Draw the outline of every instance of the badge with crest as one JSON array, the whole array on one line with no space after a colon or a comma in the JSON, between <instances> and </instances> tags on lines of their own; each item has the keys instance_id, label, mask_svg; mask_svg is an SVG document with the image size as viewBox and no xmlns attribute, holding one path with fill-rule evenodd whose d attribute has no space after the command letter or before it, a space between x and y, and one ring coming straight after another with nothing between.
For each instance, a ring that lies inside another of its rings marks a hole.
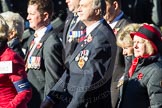
<instances>
[{"instance_id":1,"label":"badge with crest","mask_svg":"<svg viewBox=\"0 0 162 108\"><path fill-rule=\"evenodd\" d=\"M89 50L81 50L83 51L79 51L81 52L76 56L75 61L79 62L78 63L78 67L82 69L85 64L88 60L89 52Z\"/></svg>"}]
</instances>

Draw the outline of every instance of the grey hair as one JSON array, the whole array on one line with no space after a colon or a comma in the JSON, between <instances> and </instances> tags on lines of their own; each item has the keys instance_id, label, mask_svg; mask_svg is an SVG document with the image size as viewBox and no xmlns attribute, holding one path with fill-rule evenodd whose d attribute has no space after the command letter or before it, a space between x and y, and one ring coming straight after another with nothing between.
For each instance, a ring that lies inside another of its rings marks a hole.
<instances>
[{"instance_id":1,"label":"grey hair","mask_svg":"<svg viewBox=\"0 0 162 108\"><path fill-rule=\"evenodd\" d=\"M0 15L0 38L2 38L7 39L8 35L8 28L9 28L4 18Z\"/></svg>"},{"instance_id":2,"label":"grey hair","mask_svg":"<svg viewBox=\"0 0 162 108\"><path fill-rule=\"evenodd\" d=\"M106 11L106 5L105 0L93 0L93 9L96 9L101 8L102 17L103 16L104 16L106 12L105 9Z\"/></svg>"},{"instance_id":3,"label":"grey hair","mask_svg":"<svg viewBox=\"0 0 162 108\"><path fill-rule=\"evenodd\" d=\"M2 16L5 20L9 27L9 32L13 30L16 32L16 36L20 39L21 39L24 31L24 20L19 13L15 13L10 11L5 12L1 13Z\"/></svg>"}]
</instances>

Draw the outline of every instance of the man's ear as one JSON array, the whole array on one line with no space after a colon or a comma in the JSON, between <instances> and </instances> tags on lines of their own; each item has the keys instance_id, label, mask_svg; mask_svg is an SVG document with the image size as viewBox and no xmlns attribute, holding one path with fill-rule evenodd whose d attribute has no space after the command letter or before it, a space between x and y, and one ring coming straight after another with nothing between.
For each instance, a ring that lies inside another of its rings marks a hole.
<instances>
[{"instance_id":1,"label":"man's ear","mask_svg":"<svg viewBox=\"0 0 162 108\"><path fill-rule=\"evenodd\" d=\"M48 20L49 18L49 14L46 12L44 12L43 17L44 21Z\"/></svg>"},{"instance_id":2,"label":"man's ear","mask_svg":"<svg viewBox=\"0 0 162 108\"><path fill-rule=\"evenodd\" d=\"M95 9L96 16L97 15L103 14L101 12L101 9Z\"/></svg>"},{"instance_id":3,"label":"man's ear","mask_svg":"<svg viewBox=\"0 0 162 108\"><path fill-rule=\"evenodd\" d=\"M113 6L116 11L119 7L119 5L117 1L114 1L112 6Z\"/></svg>"}]
</instances>

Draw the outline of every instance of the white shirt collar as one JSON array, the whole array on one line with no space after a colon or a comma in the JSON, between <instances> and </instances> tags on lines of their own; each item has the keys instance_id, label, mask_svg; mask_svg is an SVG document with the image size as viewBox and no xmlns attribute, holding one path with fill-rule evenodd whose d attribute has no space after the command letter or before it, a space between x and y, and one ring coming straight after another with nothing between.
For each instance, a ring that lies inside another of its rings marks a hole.
<instances>
[{"instance_id":1,"label":"white shirt collar","mask_svg":"<svg viewBox=\"0 0 162 108\"><path fill-rule=\"evenodd\" d=\"M124 14L122 10L121 12L110 24L108 21L108 23L112 29L114 28L117 23L121 18Z\"/></svg>"},{"instance_id":2,"label":"white shirt collar","mask_svg":"<svg viewBox=\"0 0 162 108\"><path fill-rule=\"evenodd\" d=\"M45 33L51 26L52 25L48 25L48 26L43 28L36 31L35 32L37 35L37 37L35 37L34 42L38 43L45 34Z\"/></svg>"}]
</instances>

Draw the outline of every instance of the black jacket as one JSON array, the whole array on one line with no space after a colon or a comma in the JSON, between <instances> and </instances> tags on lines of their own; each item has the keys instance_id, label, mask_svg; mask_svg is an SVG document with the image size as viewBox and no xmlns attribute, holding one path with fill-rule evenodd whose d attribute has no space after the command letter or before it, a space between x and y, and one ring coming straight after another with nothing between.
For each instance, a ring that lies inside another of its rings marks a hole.
<instances>
[{"instance_id":1,"label":"black jacket","mask_svg":"<svg viewBox=\"0 0 162 108\"><path fill-rule=\"evenodd\" d=\"M49 92L50 90L55 84L61 76L64 70L63 65L62 57L61 56L63 47L61 42L55 31L54 31L52 27L50 30L46 31L45 35L42 37L39 43L35 49L34 50L31 56L31 65L32 65L29 69L28 67L27 73L28 79L32 86L33 91L33 95L31 100L29 103L29 108L39 108L40 105L43 100L44 96L46 96ZM28 43L28 47L30 47L30 43L32 42L33 37L32 35L29 39ZM37 66L34 66L39 64L41 66L35 67ZM36 60L39 60L40 57L40 61L37 62ZM34 60L34 58L38 58ZM27 59L27 54L26 57ZM33 59L33 63L32 61Z\"/></svg>"},{"instance_id":2,"label":"black jacket","mask_svg":"<svg viewBox=\"0 0 162 108\"><path fill-rule=\"evenodd\" d=\"M116 55L116 46L115 42L116 40L112 30L108 25L104 19L88 36L90 40L85 43L86 39L78 44L71 57L67 60L69 64L69 73L65 72L64 73L63 75L57 83L53 88L51 92L53 92L47 96L53 99L53 100L56 104L55 103L55 108L100 108L98 107L105 108L109 108L111 107L110 88L111 77L114 65L114 63ZM57 106L57 104L62 105L66 100L68 101L64 107ZM69 92L69 96L65 97L64 90L66 90ZM61 95L62 94L60 98L56 98L58 97L58 93L59 91ZM81 65L81 61L83 57L83 65ZM63 98L62 102L58 99L62 99Z\"/></svg>"},{"instance_id":3,"label":"black jacket","mask_svg":"<svg viewBox=\"0 0 162 108\"><path fill-rule=\"evenodd\" d=\"M119 104L119 108L149 108L147 107L156 108L162 108L162 62L159 55L155 55L148 58L140 58L138 64L134 73L132 77L131 78L127 78L125 81L123 90L121 94L121 100Z\"/></svg>"}]
</instances>

